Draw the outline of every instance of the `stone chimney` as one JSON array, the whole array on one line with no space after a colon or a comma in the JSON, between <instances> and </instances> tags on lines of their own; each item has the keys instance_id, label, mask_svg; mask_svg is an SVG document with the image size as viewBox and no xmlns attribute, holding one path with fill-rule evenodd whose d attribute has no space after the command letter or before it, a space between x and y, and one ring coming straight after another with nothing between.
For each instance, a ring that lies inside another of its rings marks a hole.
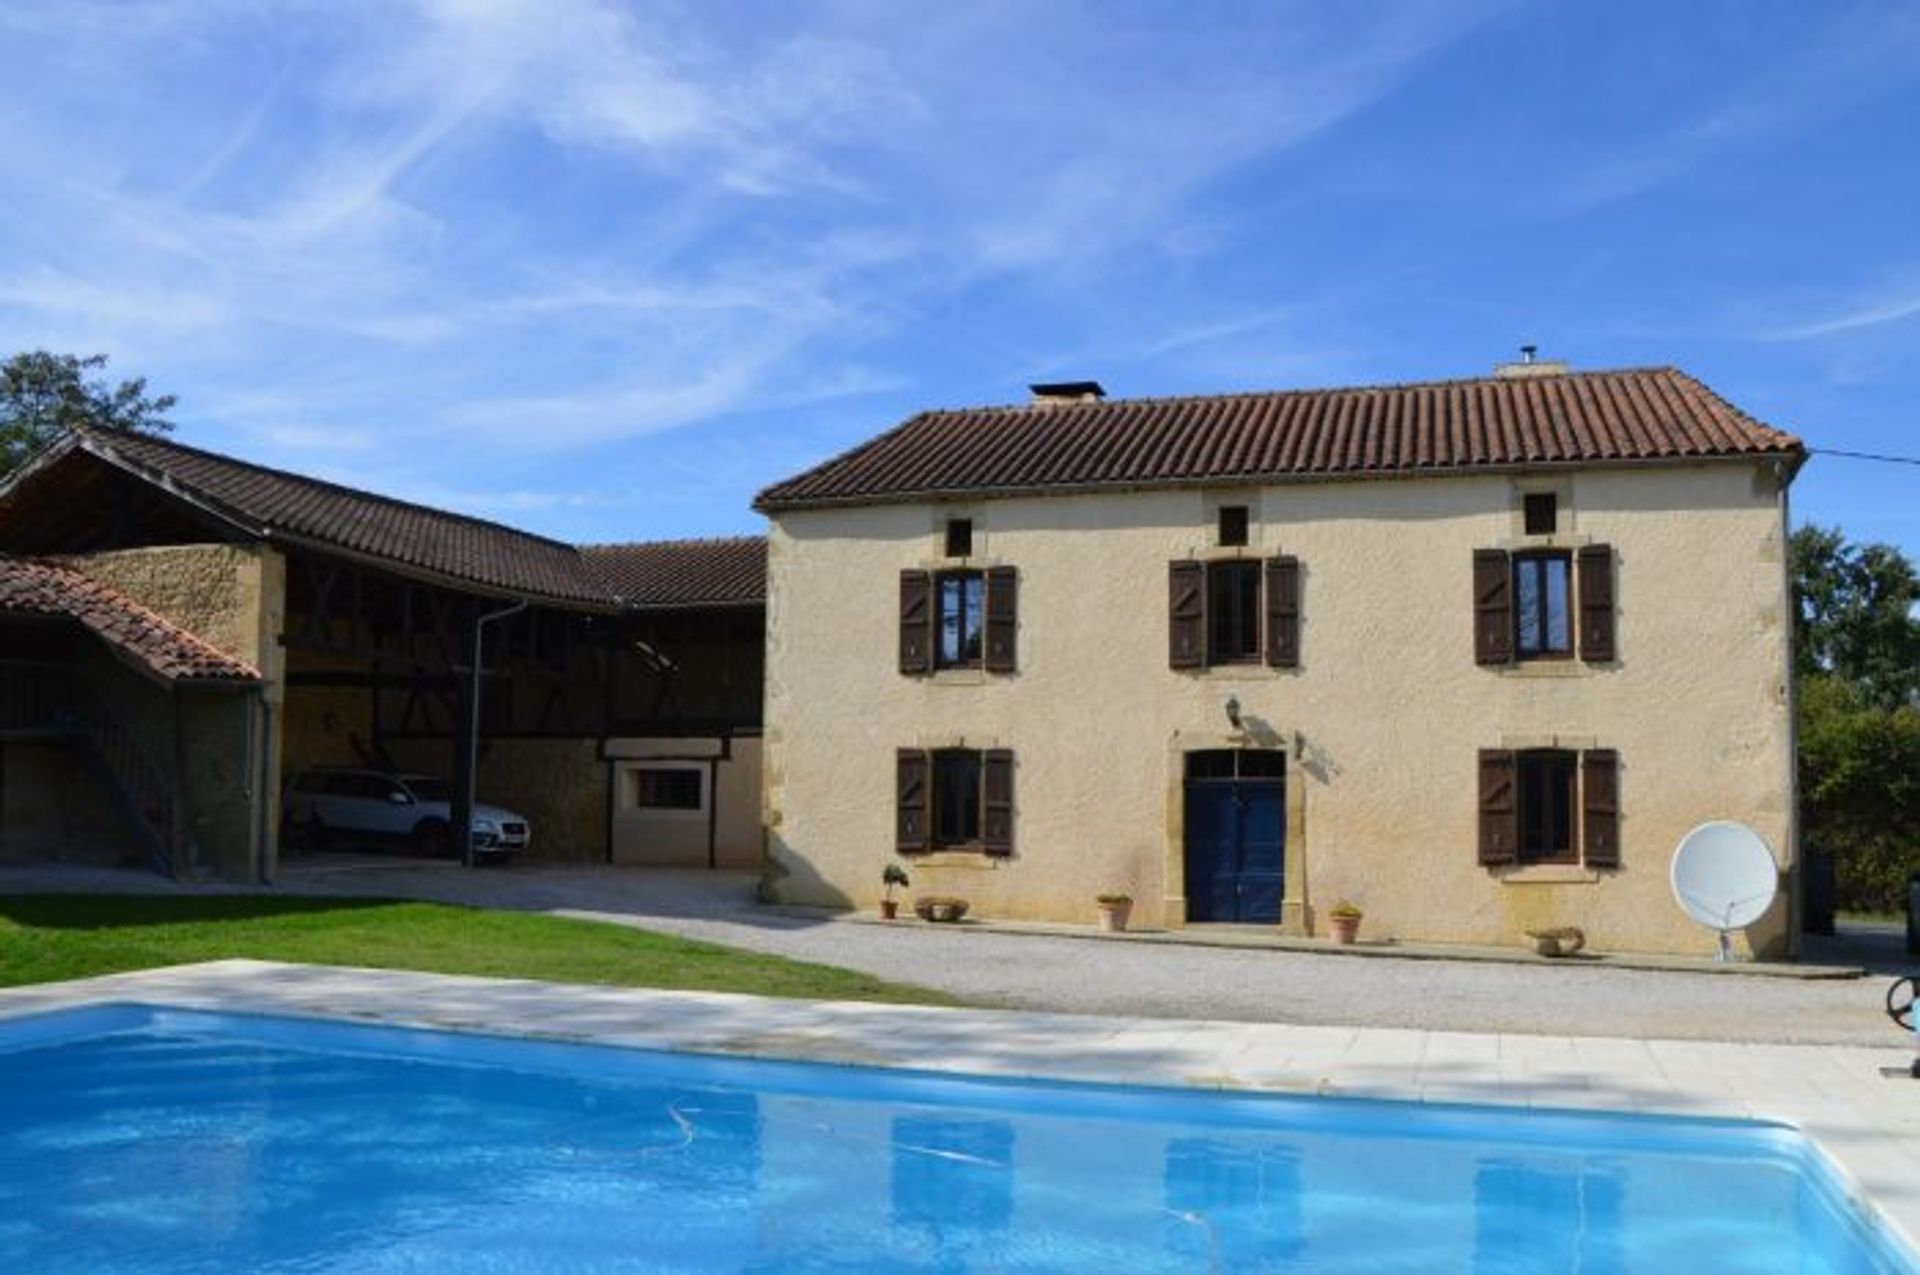
<instances>
[{"instance_id":1,"label":"stone chimney","mask_svg":"<svg viewBox=\"0 0 1920 1275\"><path fill-rule=\"evenodd\" d=\"M1098 381L1068 381L1070 382L1030 383L1031 407L1049 407L1075 403L1092 402L1104 399L1105 391Z\"/></svg>"},{"instance_id":2,"label":"stone chimney","mask_svg":"<svg viewBox=\"0 0 1920 1275\"><path fill-rule=\"evenodd\" d=\"M1566 374L1570 369L1568 363L1562 360L1541 360L1537 358L1538 347L1529 343L1520 347L1521 361L1496 364L1494 371L1496 377L1502 379L1518 379Z\"/></svg>"}]
</instances>

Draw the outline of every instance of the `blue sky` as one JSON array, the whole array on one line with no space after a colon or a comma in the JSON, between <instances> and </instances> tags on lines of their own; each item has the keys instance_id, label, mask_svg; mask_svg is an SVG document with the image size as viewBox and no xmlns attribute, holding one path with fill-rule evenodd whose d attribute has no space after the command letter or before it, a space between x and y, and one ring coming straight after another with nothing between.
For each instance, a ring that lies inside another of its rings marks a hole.
<instances>
[{"instance_id":1,"label":"blue sky","mask_svg":"<svg viewBox=\"0 0 1920 1275\"><path fill-rule=\"evenodd\" d=\"M924 407L1018 400L1027 380L1095 378L1122 396L1478 375L1528 340L1582 368L1674 362L1813 446L1920 454L1920 6L1905 2L1239 3L618 3L613 0L137 0L9 0L0 10L0 347L100 351L177 395L182 440L587 542L752 530L751 493ZM1920 553L1920 469L1815 458L1795 489L1796 513Z\"/></svg>"}]
</instances>

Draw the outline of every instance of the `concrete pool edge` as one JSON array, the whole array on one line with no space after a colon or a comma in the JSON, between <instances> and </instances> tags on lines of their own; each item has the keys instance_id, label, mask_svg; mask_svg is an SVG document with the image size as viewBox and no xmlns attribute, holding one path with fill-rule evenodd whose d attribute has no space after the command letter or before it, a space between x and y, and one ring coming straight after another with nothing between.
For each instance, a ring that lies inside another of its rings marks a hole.
<instances>
[{"instance_id":1,"label":"concrete pool edge","mask_svg":"<svg viewBox=\"0 0 1920 1275\"><path fill-rule=\"evenodd\" d=\"M353 1022L809 1062L847 1063L965 1075L1526 1108L1761 1120L1796 1128L1826 1159L1846 1191L1913 1252L1920 1247L1920 1082L1883 1075L1908 1064L1908 1049L1557 1037L1123 1018L775 999L234 960L0 990L0 1017L126 1002L218 1012L297 1015Z\"/></svg>"}]
</instances>

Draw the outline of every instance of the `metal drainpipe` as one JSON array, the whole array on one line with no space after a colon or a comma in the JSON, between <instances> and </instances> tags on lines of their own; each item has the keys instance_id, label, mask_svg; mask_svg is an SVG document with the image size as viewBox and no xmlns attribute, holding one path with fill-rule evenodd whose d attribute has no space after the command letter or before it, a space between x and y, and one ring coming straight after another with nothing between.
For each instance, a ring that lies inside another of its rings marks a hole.
<instances>
[{"instance_id":1,"label":"metal drainpipe","mask_svg":"<svg viewBox=\"0 0 1920 1275\"><path fill-rule=\"evenodd\" d=\"M260 884L274 884L276 855L271 861L267 851L275 832L272 822L272 799L276 778L272 773L274 750L272 746L274 723L271 700L266 686L262 685L256 692L259 710L259 752L256 829L256 873Z\"/></svg>"},{"instance_id":2,"label":"metal drainpipe","mask_svg":"<svg viewBox=\"0 0 1920 1275\"><path fill-rule=\"evenodd\" d=\"M477 788L478 744L480 731L483 642L485 629L489 623L515 615L529 607L529 602L522 600L508 607L478 616L474 622L466 730L466 763L456 795L452 833L460 838L462 865L471 868L474 864L472 824Z\"/></svg>"}]
</instances>

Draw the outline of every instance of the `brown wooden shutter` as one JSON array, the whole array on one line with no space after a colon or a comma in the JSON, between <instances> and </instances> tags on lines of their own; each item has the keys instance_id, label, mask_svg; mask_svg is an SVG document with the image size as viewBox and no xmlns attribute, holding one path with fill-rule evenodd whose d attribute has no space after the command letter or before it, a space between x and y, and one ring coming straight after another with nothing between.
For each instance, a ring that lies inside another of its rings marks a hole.
<instances>
[{"instance_id":1,"label":"brown wooden shutter","mask_svg":"<svg viewBox=\"0 0 1920 1275\"><path fill-rule=\"evenodd\" d=\"M1170 667L1174 669L1191 669L1203 667L1205 662L1205 567L1200 561L1172 561L1169 565L1170 597Z\"/></svg>"},{"instance_id":2,"label":"brown wooden shutter","mask_svg":"<svg viewBox=\"0 0 1920 1275\"><path fill-rule=\"evenodd\" d=\"M1017 605L1017 574L1013 567L994 567L985 571L985 619L986 623L984 665L988 672L1011 673L1016 671Z\"/></svg>"},{"instance_id":3,"label":"brown wooden shutter","mask_svg":"<svg viewBox=\"0 0 1920 1275\"><path fill-rule=\"evenodd\" d=\"M1298 668L1300 652L1300 569L1298 559L1291 556L1278 556L1266 561L1265 569L1266 660L1269 666L1280 668Z\"/></svg>"},{"instance_id":4,"label":"brown wooden shutter","mask_svg":"<svg viewBox=\"0 0 1920 1275\"><path fill-rule=\"evenodd\" d=\"M1578 554L1580 614L1579 650L1582 660L1591 663L1610 663L1615 657L1615 590L1613 553L1610 545L1596 544L1582 547Z\"/></svg>"},{"instance_id":5,"label":"brown wooden shutter","mask_svg":"<svg viewBox=\"0 0 1920 1275\"><path fill-rule=\"evenodd\" d=\"M1513 657L1512 577L1509 554L1502 550L1475 550L1473 558L1475 622L1475 659L1479 665L1498 665L1510 663Z\"/></svg>"},{"instance_id":6,"label":"brown wooden shutter","mask_svg":"<svg viewBox=\"0 0 1920 1275\"><path fill-rule=\"evenodd\" d=\"M1013 854L1013 751L1005 749L989 749L983 753L981 834L983 852L992 855L1005 856Z\"/></svg>"},{"instance_id":7,"label":"brown wooden shutter","mask_svg":"<svg viewBox=\"0 0 1920 1275\"><path fill-rule=\"evenodd\" d=\"M919 675L930 673L933 667L933 577L924 570L909 569L900 572L899 633L899 669L902 674Z\"/></svg>"},{"instance_id":8,"label":"brown wooden shutter","mask_svg":"<svg viewBox=\"0 0 1920 1275\"><path fill-rule=\"evenodd\" d=\"M1618 756L1613 749L1586 750L1582 755L1583 856L1587 867L1611 869L1620 867L1620 851L1618 831Z\"/></svg>"},{"instance_id":9,"label":"brown wooden shutter","mask_svg":"<svg viewBox=\"0 0 1920 1275\"><path fill-rule=\"evenodd\" d=\"M927 751L916 749L900 749L897 753L896 773L897 787L896 850L901 853L925 852L930 846L929 822L930 802L930 759Z\"/></svg>"},{"instance_id":10,"label":"brown wooden shutter","mask_svg":"<svg viewBox=\"0 0 1920 1275\"><path fill-rule=\"evenodd\" d=\"M1478 861L1482 866L1496 866L1514 863L1517 857L1518 824L1516 787L1517 769L1515 753L1505 750L1479 750L1478 808L1479 812Z\"/></svg>"}]
</instances>

